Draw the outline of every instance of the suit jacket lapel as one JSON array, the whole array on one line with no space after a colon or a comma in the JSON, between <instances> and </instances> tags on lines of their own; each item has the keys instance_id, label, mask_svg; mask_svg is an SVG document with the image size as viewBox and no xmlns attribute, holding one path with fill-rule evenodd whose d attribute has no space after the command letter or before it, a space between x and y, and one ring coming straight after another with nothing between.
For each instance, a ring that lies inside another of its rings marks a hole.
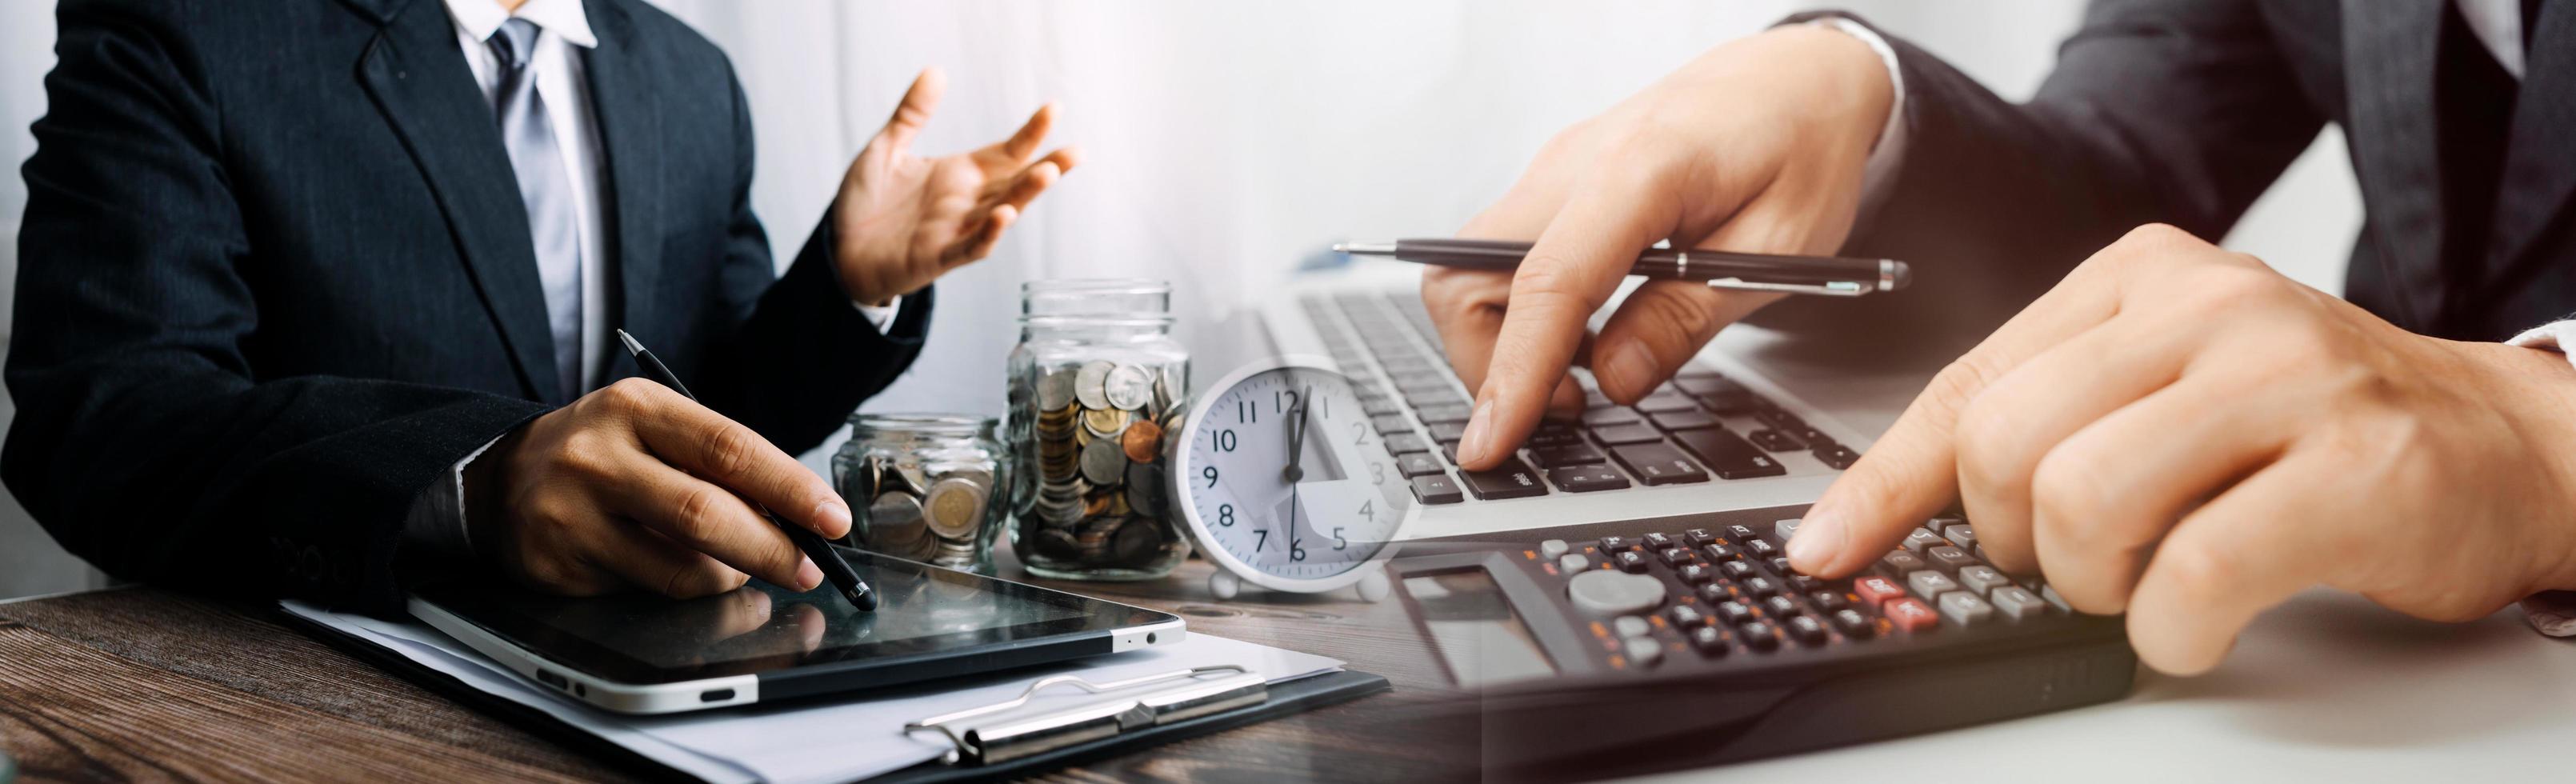
<instances>
[{"instance_id":1,"label":"suit jacket lapel","mask_svg":"<svg viewBox=\"0 0 2576 784\"><path fill-rule=\"evenodd\" d=\"M660 162L664 153L662 116L656 85L666 83L654 77L650 54L640 51L632 22L621 8L605 0L587 0L586 7L600 41L588 54L586 65L594 108L607 159L616 250L611 255L618 277L618 326L636 330L649 341L660 316L651 309L661 267L659 233L663 188ZM622 352L612 352L620 363L628 361Z\"/></svg>"},{"instance_id":2,"label":"suit jacket lapel","mask_svg":"<svg viewBox=\"0 0 2576 784\"><path fill-rule=\"evenodd\" d=\"M2443 216L2434 107L2435 66L2444 0L2345 0L2341 7L2351 127L2347 137L2368 202L2372 241L2381 248L2392 299L2400 303L2411 328L2426 329L2448 295L2440 258Z\"/></svg>"},{"instance_id":3,"label":"suit jacket lapel","mask_svg":"<svg viewBox=\"0 0 2576 784\"><path fill-rule=\"evenodd\" d=\"M457 48L455 28L438 2L417 1L382 9L383 28L367 48L358 69L368 92L413 156L447 220L457 246L485 304L502 333L521 384L533 400L560 401L547 314L522 201L492 112Z\"/></svg>"},{"instance_id":4,"label":"suit jacket lapel","mask_svg":"<svg viewBox=\"0 0 2576 784\"><path fill-rule=\"evenodd\" d=\"M2506 273L2529 252L2576 192L2576 125L2576 12L2543 4L2539 19L2524 22L2536 25L2527 53L2525 75L2518 92L2487 254L2487 269L2507 286L2516 277Z\"/></svg>"}]
</instances>

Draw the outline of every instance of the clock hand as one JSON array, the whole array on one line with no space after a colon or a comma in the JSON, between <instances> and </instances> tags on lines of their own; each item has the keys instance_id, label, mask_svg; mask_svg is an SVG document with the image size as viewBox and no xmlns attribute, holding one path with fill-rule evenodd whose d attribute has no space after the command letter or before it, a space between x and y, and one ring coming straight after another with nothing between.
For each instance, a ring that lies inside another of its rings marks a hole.
<instances>
[{"instance_id":1,"label":"clock hand","mask_svg":"<svg viewBox=\"0 0 2576 784\"><path fill-rule=\"evenodd\" d=\"M1296 416L1289 421L1288 462L1283 472L1283 478L1292 485L1303 480L1301 463L1303 440L1307 419L1308 406L1303 396L1299 397L1300 402L1295 411Z\"/></svg>"}]
</instances>

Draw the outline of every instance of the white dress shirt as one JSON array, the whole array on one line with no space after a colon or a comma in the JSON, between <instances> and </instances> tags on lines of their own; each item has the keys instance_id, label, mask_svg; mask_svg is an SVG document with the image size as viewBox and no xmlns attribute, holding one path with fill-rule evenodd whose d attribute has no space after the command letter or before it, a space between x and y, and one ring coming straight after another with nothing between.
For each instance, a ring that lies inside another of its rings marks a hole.
<instances>
[{"instance_id":1,"label":"white dress shirt","mask_svg":"<svg viewBox=\"0 0 2576 784\"><path fill-rule=\"evenodd\" d=\"M532 22L540 29L526 67L533 70L534 88L543 101L568 176L577 223L579 265L538 264L542 278L560 274L562 269L579 269L578 301L553 301L552 294L569 286L544 285L551 313L577 307L581 315L578 347L581 389L566 391L572 396L601 386L612 355L606 285L609 259L602 242L608 227L600 204L608 181L603 150L582 52L599 46L580 0L527 0L513 12L494 0L444 0L455 29L457 43L488 104L495 99L502 84L501 64L487 42L503 23L515 16ZM492 445L487 443L456 463L449 479L425 490L415 502L405 526L406 542L454 555L471 553L463 512L463 469ZM900 312L900 295L881 307L852 302L877 329L884 330Z\"/></svg>"}]
</instances>

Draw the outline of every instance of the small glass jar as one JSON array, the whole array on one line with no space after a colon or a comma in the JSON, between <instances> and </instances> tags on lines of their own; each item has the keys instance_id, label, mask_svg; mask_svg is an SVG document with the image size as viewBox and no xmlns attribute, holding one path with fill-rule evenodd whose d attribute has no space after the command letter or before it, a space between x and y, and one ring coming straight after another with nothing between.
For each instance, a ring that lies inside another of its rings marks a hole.
<instances>
[{"instance_id":1,"label":"small glass jar","mask_svg":"<svg viewBox=\"0 0 2576 784\"><path fill-rule=\"evenodd\" d=\"M1009 442L1015 464L1013 550L1030 573L1051 579L1142 580L1167 576L1189 553L1189 543L1171 515L1165 480L1165 434L1176 428L1186 406L1189 362L1187 351L1171 336L1170 285L1157 280L1034 280L1023 284L1020 342L1010 355L1008 368Z\"/></svg>"},{"instance_id":2,"label":"small glass jar","mask_svg":"<svg viewBox=\"0 0 2576 784\"><path fill-rule=\"evenodd\" d=\"M834 485L853 509L853 528L845 544L880 554L983 574L993 574L992 547L1008 516L1009 467L994 418L935 414L853 414L853 435L831 461Z\"/></svg>"}]
</instances>

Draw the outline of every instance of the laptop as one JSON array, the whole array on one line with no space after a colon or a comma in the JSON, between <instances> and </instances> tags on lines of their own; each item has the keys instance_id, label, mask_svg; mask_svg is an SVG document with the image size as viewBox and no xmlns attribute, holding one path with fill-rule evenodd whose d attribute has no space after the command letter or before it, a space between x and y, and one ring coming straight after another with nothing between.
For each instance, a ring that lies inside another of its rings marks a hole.
<instances>
[{"instance_id":1,"label":"laptop","mask_svg":"<svg viewBox=\"0 0 2576 784\"><path fill-rule=\"evenodd\" d=\"M1706 349L1664 386L1632 406L1613 405L1580 367L1572 372L1589 397L1581 422L1547 421L1502 467L1476 473L1459 469L1454 452L1472 407L1472 393L1453 372L1419 295L1417 278L1353 274L1321 276L1296 283L1289 297L1268 298L1260 309L1263 327L1278 354L1327 356L1351 379L1389 453L1395 456L1422 510L1398 537L1405 541L1476 541L1497 535L1677 515L1811 503L1867 447L1868 439L1724 353Z\"/></svg>"}]
</instances>

